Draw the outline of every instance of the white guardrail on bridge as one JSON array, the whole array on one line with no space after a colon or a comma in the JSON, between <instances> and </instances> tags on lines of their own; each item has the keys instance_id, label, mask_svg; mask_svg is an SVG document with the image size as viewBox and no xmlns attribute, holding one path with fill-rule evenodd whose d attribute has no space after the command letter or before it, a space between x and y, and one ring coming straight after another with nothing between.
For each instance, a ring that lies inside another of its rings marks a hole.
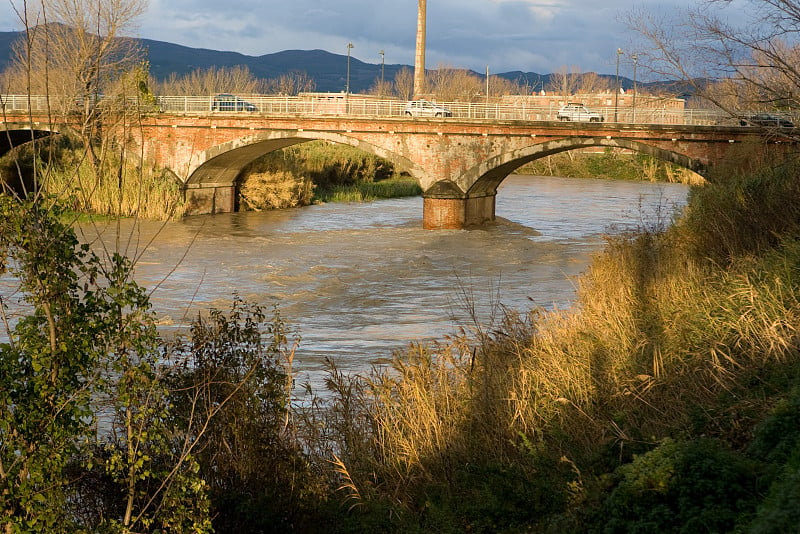
<instances>
[{"instance_id":1,"label":"white guardrail on bridge","mask_svg":"<svg viewBox=\"0 0 800 534\"><path fill-rule=\"evenodd\" d=\"M366 98L362 95L333 94L329 96L282 96L248 95L237 96L232 100L220 100L219 96L157 96L154 102L138 102L139 108L146 113L168 113L201 115L224 114L244 114L314 116L405 117L406 100ZM608 122L631 123L641 124L737 126L740 122L726 113L710 110L678 109L651 107L592 107ZM453 118L483 120L556 121L559 105L538 106L521 103L493 103L437 102L437 105L450 110ZM84 106L80 100L34 95L0 95L0 106L5 113L40 112L79 109ZM100 99L96 105L114 106L115 99ZM129 104L138 105L135 100Z\"/></svg>"}]
</instances>

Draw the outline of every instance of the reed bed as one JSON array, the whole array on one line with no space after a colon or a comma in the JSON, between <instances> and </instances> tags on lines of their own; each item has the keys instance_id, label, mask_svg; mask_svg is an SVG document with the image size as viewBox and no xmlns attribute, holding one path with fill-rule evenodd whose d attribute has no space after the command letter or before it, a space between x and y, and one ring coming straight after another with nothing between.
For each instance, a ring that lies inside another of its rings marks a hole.
<instances>
[{"instance_id":1,"label":"reed bed","mask_svg":"<svg viewBox=\"0 0 800 534\"><path fill-rule=\"evenodd\" d=\"M313 199L317 202L366 202L381 199L409 197L422 195L422 191L416 179L406 176L398 176L375 182L365 182L349 185L342 185L317 191Z\"/></svg>"},{"instance_id":2,"label":"reed bed","mask_svg":"<svg viewBox=\"0 0 800 534\"><path fill-rule=\"evenodd\" d=\"M385 499L414 514L429 513L438 488L451 497L447 505L473 526L480 524L476 490L465 485L477 471L483 474L484 499L510 498L503 487L511 478L523 477L529 502L543 515L603 492L600 476L669 438L712 437L741 447L755 424L773 407L780 382L789 380L800 359L800 243L797 228L800 191L789 175L767 171L765 175L728 181L693 194L688 210L670 227L653 227L610 238L605 251L597 255L579 282L577 305L568 310L533 310L527 314L504 312L502 323L490 329L463 330L441 343L413 346L395 355L390 364L361 377L338 377L332 403L356 408L350 420L370 423L346 432L360 435L357 455L337 446L339 466L347 469L350 484L372 490L359 493L360 500ZM697 244L715 240L721 226L700 223L719 206L730 207L730 199L765 188L763 195L750 194L746 209L724 211L730 219L747 217L750 224L725 224L726 242L704 251ZM505 529L542 520L508 504ZM505 473L502 481L491 478L495 468ZM358 387L344 387L347 381L358 382Z\"/></svg>"},{"instance_id":3,"label":"reed bed","mask_svg":"<svg viewBox=\"0 0 800 534\"><path fill-rule=\"evenodd\" d=\"M25 191L17 191L17 195L37 192L50 196L66 208L78 214L88 214L113 217L130 217L135 216L147 219L162 220L181 217L184 211L182 187L178 180L164 171L120 162L116 157L102 158L94 165L90 164L88 153L66 135L56 141L38 148L35 152L25 145L13 154L5 156L0 162L0 169L7 175L22 174Z\"/></svg>"},{"instance_id":4,"label":"reed bed","mask_svg":"<svg viewBox=\"0 0 800 534\"><path fill-rule=\"evenodd\" d=\"M76 213L88 213L119 217L138 217L146 219L159 220L178 218L183 215L184 207L182 189L176 180L155 169L143 169L128 165L121 165L122 172L113 172L102 170L99 173L84 161L74 169L60 167L49 169L44 173L45 179L42 184L42 192L53 195L67 200L63 203Z\"/></svg>"}]
</instances>

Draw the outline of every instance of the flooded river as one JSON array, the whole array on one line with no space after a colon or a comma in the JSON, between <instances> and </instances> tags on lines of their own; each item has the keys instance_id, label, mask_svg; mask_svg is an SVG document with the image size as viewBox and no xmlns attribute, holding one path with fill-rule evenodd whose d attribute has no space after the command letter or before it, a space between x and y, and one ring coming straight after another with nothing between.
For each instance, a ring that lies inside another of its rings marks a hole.
<instances>
[{"instance_id":1,"label":"flooded river","mask_svg":"<svg viewBox=\"0 0 800 534\"><path fill-rule=\"evenodd\" d=\"M316 382L325 357L333 357L344 370L363 370L413 341L439 338L470 322L467 303L474 303L479 320L487 321L499 305L524 311L534 306L567 308L574 300L574 279L586 268L591 255L603 246L602 234L651 223L685 202L687 187L679 185L521 176L506 178L497 196L497 223L482 229L466 231L428 231L422 229L422 198L385 200L362 204L336 203L283 211L202 216L166 223L123 221L121 234L127 254L137 256L136 279L152 291L152 303L164 331L180 329L201 309L212 307L228 310L233 294L268 307L277 304L285 320L303 339L294 361L301 381ZM90 227L82 228L88 239L96 232ZM104 241L111 247L113 241L106 230Z\"/></svg>"}]
</instances>

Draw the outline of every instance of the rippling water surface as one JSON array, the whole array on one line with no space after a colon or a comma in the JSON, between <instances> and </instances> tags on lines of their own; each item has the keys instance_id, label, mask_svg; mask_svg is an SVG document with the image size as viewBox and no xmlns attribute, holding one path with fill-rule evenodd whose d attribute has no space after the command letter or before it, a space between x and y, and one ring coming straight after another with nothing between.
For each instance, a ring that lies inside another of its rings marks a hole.
<instances>
[{"instance_id":1,"label":"rippling water surface","mask_svg":"<svg viewBox=\"0 0 800 534\"><path fill-rule=\"evenodd\" d=\"M361 204L328 204L287 211L200 216L167 223L123 221L120 234L128 254L138 256L136 279L152 290L152 302L165 331L181 328L200 309L212 307L228 310L233 294L269 307L276 303L287 323L303 337L294 366L313 382L328 355L346 370L362 370L412 341L438 338L469 322L465 302L475 303L480 321L487 321L498 304L525 311L533 306L568 307L574 299L574 279L586 268L591 254L603 246L602 234L658 221L685 202L687 188L679 185L521 176L512 176L504 181L497 198L497 223L475 231L428 231L422 229L422 198L397 199ZM113 244L111 228L104 230L104 243ZM96 230L83 227L87 240L96 237Z\"/></svg>"}]
</instances>

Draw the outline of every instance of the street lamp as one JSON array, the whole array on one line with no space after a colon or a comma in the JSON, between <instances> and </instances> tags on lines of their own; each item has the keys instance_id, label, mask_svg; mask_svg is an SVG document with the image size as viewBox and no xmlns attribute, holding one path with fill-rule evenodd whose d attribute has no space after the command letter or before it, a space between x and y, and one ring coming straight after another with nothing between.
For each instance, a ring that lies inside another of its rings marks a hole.
<instances>
[{"instance_id":1,"label":"street lamp","mask_svg":"<svg viewBox=\"0 0 800 534\"><path fill-rule=\"evenodd\" d=\"M354 45L350 42L348 42L347 47L347 65L346 88L346 95L349 95L350 91L350 52Z\"/></svg>"},{"instance_id":2,"label":"street lamp","mask_svg":"<svg viewBox=\"0 0 800 534\"><path fill-rule=\"evenodd\" d=\"M632 106L633 108L633 122L636 123L636 107L637 85L637 76L636 78L637 68L638 56L635 52L631 57L633 61L633 91L634 89Z\"/></svg>"},{"instance_id":3,"label":"street lamp","mask_svg":"<svg viewBox=\"0 0 800 534\"><path fill-rule=\"evenodd\" d=\"M381 56L381 77L380 92L381 96L383 94L384 84L384 74L385 58L385 54L384 50L380 50L379 53Z\"/></svg>"},{"instance_id":4,"label":"street lamp","mask_svg":"<svg viewBox=\"0 0 800 534\"><path fill-rule=\"evenodd\" d=\"M485 98L486 102L486 107L485 114L488 119L489 96L490 87L489 84L489 65L487 65L486 68L486 94Z\"/></svg>"},{"instance_id":5,"label":"street lamp","mask_svg":"<svg viewBox=\"0 0 800 534\"><path fill-rule=\"evenodd\" d=\"M617 122L618 118L618 100L620 91L619 78L619 68L620 58L623 53L622 49L618 48L617 52L616 71L616 85L615 94L614 117L614 122Z\"/></svg>"}]
</instances>

